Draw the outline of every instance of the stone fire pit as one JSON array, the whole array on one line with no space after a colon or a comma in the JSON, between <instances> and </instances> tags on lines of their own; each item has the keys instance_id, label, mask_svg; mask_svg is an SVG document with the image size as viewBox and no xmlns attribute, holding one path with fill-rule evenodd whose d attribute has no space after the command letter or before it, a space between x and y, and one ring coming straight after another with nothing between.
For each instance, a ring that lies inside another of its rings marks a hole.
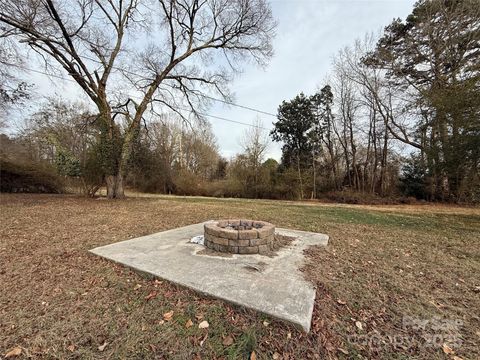
<instances>
[{"instance_id":1,"label":"stone fire pit","mask_svg":"<svg viewBox=\"0 0 480 360\"><path fill-rule=\"evenodd\" d=\"M310 329L316 291L312 284L305 279L300 270L305 263L305 250L314 245L326 246L328 242L328 235L276 227L270 224L252 221L252 225L240 225L240 221L228 220L221 224L224 228L218 226L218 220L214 220L170 230L95 248L90 252L144 273L150 274L182 286L188 287L200 293L246 307L292 323L299 326L307 333ZM238 240L227 247L240 245L239 240L248 240L248 246L238 247L248 249L252 240L254 250L261 251L260 245L254 245L265 240L255 240L268 238L267 243L272 240L272 235L275 230L274 250L278 256L241 255L223 256L226 254L205 254L205 246L186 240L200 235L212 239L207 233L211 230L217 234L222 230L236 231L234 240ZM255 229L257 238L239 239L242 235ZM293 241L286 246L278 247L282 242L282 237L294 237ZM241 226L245 226L244 230L239 230Z\"/></svg>"},{"instance_id":2,"label":"stone fire pit","mask_svg":"<svg viewBox=\"0 0 480 360\"><path fill-rule=\"evenodd\" d=\"M263 254L268 252L272 247L274 241L275 231L275 225L263 221L243 220L218 220L220 221L204 224L204 243L207 248L224 253L245 254Z\"/></svg>"}]
</instances>

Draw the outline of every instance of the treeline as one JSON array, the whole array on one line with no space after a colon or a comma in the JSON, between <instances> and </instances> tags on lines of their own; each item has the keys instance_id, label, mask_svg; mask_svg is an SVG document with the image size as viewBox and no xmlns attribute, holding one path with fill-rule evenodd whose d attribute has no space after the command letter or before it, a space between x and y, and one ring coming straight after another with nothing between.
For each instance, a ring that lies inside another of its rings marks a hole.
<instances>
[{"instance_id":1,"label":"treeline","mask_svg":"<svg viewBox=\"0 0 480 360\"><path fill-rule=\"evenodd\" d=\"M405 21L394 20L379 38L369 36L340 51L333 59L333 71L316 93L302 94L280 104L273 129L269 135L263 130L260 119L239 138L243 151L229 160L221 156L208 122L198 120L193 124L171 114L155 115L138 132L130 151L124 185L141 191L171 194L284 199L299 199L329 197L341 201L370 201L377 198L400 199L414 198L435 201L480 202L480 36L478 29L480 11L476 1L419 1ZM2 161L23 164L23 169L30 169L29 164L41 164L43 173L58 174L67 188L82 189L83 193L92 196L104 185L112 163L112 153L122 146L113 144L107 149L102 137L105 133L98 116L80 103L71 103L50 99L44 107L30 117L23 129L12 139L2 140ZM280 162L265 157L271 140L282 143L282 158ZM120 127L119 134L129 134Z\"/></svg>"},{"instance_id":2,"label":"treeline","mask_svg":"<svg viewBox=\"0 0 480 360\"><path fill-rule=\"evenodd\" d=\"M394 20L378 40L368 37L341 51L335 57L329 82L315 94L308 96L301 94L290 101L283 102L278 111L278 120L272 133L274 140L284 143L282 164L297 169L300 196L317 196L319 191L348 189L383 196L399 194L429 200L478 202L480 198L480 36L478 29L480 10L477 1L419 1L405 21Z\"/></svg>"},{"instance_id":3,"label":"treeline","mask_svg":"<svg viewBox=\"0 0 480 360\"><path fill-rule=\"evenodd\" d=\"M244 151L231 159L225 159L220 155L217 143L208 122L198 121L194 124L188 124L173 114L150 120L136 140L128 166L129 170L124 184L131 189L143 192L188 195L198 195L224 197L276 198L287 199L298 197L295 173L281 167L275 159L264 159L270 141L267 134L260 128L260 123L245 131L242 138L238 139ZM26 120L21 130L13 137L2 136L0 155L2 163L2 191L25 192L50 192L71 191L80 192L88 196L94 196L105 183L104 163L97 117L82 103L64 101L60 99L49 99L41 108Z\"/></svg>"}]
</instances>

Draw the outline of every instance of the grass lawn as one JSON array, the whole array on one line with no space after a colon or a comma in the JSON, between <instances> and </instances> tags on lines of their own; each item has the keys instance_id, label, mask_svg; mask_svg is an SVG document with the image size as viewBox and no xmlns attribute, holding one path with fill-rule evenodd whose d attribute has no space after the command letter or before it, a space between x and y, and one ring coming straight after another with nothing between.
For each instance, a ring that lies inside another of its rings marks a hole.
<instances>
[{"instance_id":1,"label":"grass lawn","mask_svg":"<svg viewBox=\"0 0 480 360\"><path fill-rule=\"evenodd\" d=\"M171 197L138 197L120 201L95 200L63 195L18 195L2 194L0 198L1 223L0 234L0 357L16 347L21 349L21 357L41 358L216 359L321 359L325 358L452 359L455 355L463 359L480 359L480 209L429 205L405 206L354 206L289 202ZM329 234L331 242L327 248L313 247L308 250L303 274L318 287L311 332L307 335L287 324L218 300L207 298L167 282L151 279L88 253L89 249L106 244L210 219L230 217L254 218L272 222L280 226ZM197 325L206 319L210 327L201 330Z\"/></svg>"}]
</instances>

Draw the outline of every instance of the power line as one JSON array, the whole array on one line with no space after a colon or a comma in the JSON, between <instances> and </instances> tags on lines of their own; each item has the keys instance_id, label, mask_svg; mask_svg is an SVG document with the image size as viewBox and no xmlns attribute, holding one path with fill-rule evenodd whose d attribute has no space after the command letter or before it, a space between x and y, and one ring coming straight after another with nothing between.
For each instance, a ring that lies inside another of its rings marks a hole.
<instances>
[{"instance_id":1,"label":"power line","mask_svg":"<svg viewBox=\"0 0 480 360\"><path fill-rule=\"evenodd\" d=\"M51 74L34 69L19 65L15 64L6 63L5 65L6 65L18 68L36 73L42 74L47 76L56 78L76 83L77 82L73 79L64 77L59 75Z\"/></svg>"},{"instance_id":2,"label":"power line","mask_svg":"<svg viewBox=\"0 0 480 360\"><path fill-rule=\"evenodd\" d=\"M199 95L202 96L218 102L221 102L229 105L259 113L270 116L277 117L277 115L261 110L260 110L250 107L238 104L228 101L212 97L208 95L202 94Z\"/></svg>"},{"instance_id":3,"label":"power line","mask_svg":"<svg viewBox=\"0 0 480 360\"><path fill-rule=\"evenodd\" d=\"M238 121L225 118L214 115L209 114L196 111L196 113L200 114L200 115L209 117L225 121L242 125L249 126L265 130L270 130L270 129L260 126L252 124L250 124ZM194 113L195 112L190 109L182 108L178 108L180 109L191 113Z\"/></svg>"},{"instance_id":4,"label":"power line","mask_svg":"<svg viewBox=\"0 0 480 360\"><path fill-rule=\"evenodd\" d=\"M252 107L247 106L238 104L233 102L222 99L217 98L204 94L197 94L199 95L206 98L232 106L240 108L259 113L270 116L277 117L277 115L263 110L256 109ZM139 76L139 75L133 72L128 70L122 69L116 66L112 66L112 68L132 75ZM84 56L86 59L94 62L98 64L102 64L101 62L95 59L91 58L87 56ZM163 85L165 85L174 88L173 86L167 83Z\"/></svg>"},{"instance_id":5,"label":"power line","mask_svg":"<svg viewBox=\"0 0 480 360\"><path fill-rule=\"evenodd\" d=\"M199 93L199 96L218 102L223 103L235 107L259 113L264 115L271 116L276 118L277 116L276 114L248 106L235 103L234 102L221 99L208 95ZM22 68L27 70L62 79L69 81L75 82L75 80L58 76L59 75L48 74L37 70L31 69L14 64L6 64L8 65L17 67ZM138 74L128 70L123 69L113 66L114 69L133 75L138 76ZM88 60L101 64L101 62L90 57L84 56ZM163 85L165 85L169 87L174 88L174 86L167 83Z\"/></svg>"},{"instance_id":6,"label":"power line","mask_svg":"<svg viewBox=\"0 0 480 360\"><path fill-rule=\"evenodd\" d=\"M260 126L246 123L210 114L196 111L195 112L189 109L178 107L179 109L187 112L200 114L200 115L221 120L246 126L256 127L264 130L268 130L270 129ZM55 78L76 83L76 81L72 79L63 77L59 75L51 74L34 69L19 65L15 64L11 64L7 63L6 65L16 67L25 70ZM237 104L236 106L248 109L250 108ZM211 98L219 101L227 103L228 102L215 98ZM208 97L206 94L202 96ZM255 111L257 110L252 110Z\"/></svg>"}]
</instances>

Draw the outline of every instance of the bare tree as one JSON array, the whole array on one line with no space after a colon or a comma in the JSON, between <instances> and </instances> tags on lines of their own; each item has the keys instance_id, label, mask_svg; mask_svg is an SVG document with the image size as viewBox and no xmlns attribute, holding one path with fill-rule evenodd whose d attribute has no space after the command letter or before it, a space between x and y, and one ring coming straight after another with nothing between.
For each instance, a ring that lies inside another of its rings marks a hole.
<instances>
[{"instance_id":1,"label":"bare tree","mask_svg":"<svg viewBox=\"0 0 480 360\"><path fill-rule=\"evenodd\" d=\"M363 58L374 46L374 38L369 35L363 40L357 40L353 47L348 47L339 52L334 61L334 67L340 90L340 109L342 122L345 127L346 136L341 136L341 143L348 155L346 159L351 167L354 188L358 190L366 187L360 184L360 171L357 156L357 147L354 134L355 130L353 125L362 116L368 119L365 132L367 136L366 157L364 163L363 182L369 182L370 191L385 194L387 184L386 180L387 174L389 149L390 150L391 137L399 139L392 135L394 126L402 124L408 120L405 115L405 105L403 88L394 88L386 79L383 71L369 67L364 63ZM348 87L343 90L345 94L342 94L342 87ZM366 179L369 173L370 178Z\"/></svg>"},{"instance_id":2,"label":"bare tree","mask_svg":"<svg viewBox=\"0 0 480 360\"><path fill-rule=\"evenodd\" d=\"M253 172L253 184L255 197L258 197L258 188L260 167L265 159L266 151L268 149L269 141L268 133L262 128L262 122L258 116L252 126L245 131L240 141L243 151L248 163L248 168Z\"/></svg>"},{"instance_id":3,"label":"bare tree","mask_svg":"<svg viewBox=\"0 0 480 360\"><path fill-rule=\"evenodd\" d=\"M358 95L356 91L355 83L345 75L344 71L337 61L334 81L335 87L335 92L337 95L337 104L339 115L333 123L333 128L343 152L347 180L349 186L357 190L360 188L360 179L357 161L357 146L355 136L357 129L354 128L358 119L358 112L359 108Z\"/></svg>"},{"instance_id":4,"label":"bare tree","mask_svg":"<svg viewBox=\"0 0 480 360\"><path fill-rule=\"evenodd\" d=\"M8 125L5 116L12 105L21 103L29 97L29 85L17 77L14 70L18 70L18 66L22 65L23 60L19 53L15 43L10 36L12 33L0 25L0 129Z\"/></svg>"},{"instance_id":5,"label":"bare tree","mask_svg":"<svg viewBox=\"0 0 480 360\"><path fill-rule=\"evenodd\" d=\"M226 83L244 60L249 59L264 65L272 54L271 39L274 34L275 24L270 9L265 0L153 0L147 1L127 0L6 0L0 4L0 22L22 43L26 44L45 59L46 66L59 65L73 78L98 108L98 121L101 131L102 154L109 198L120 198L124 196L123 179L126 175L133 144L149 109L167 108L183 116L181 109L185 106L195 112L204 99L201 92L210 89L227 98ZM213 61L215 55L223 56L223 61ZM130 91L118 89L121 84Z\"/></svg>"}]
</instances>

